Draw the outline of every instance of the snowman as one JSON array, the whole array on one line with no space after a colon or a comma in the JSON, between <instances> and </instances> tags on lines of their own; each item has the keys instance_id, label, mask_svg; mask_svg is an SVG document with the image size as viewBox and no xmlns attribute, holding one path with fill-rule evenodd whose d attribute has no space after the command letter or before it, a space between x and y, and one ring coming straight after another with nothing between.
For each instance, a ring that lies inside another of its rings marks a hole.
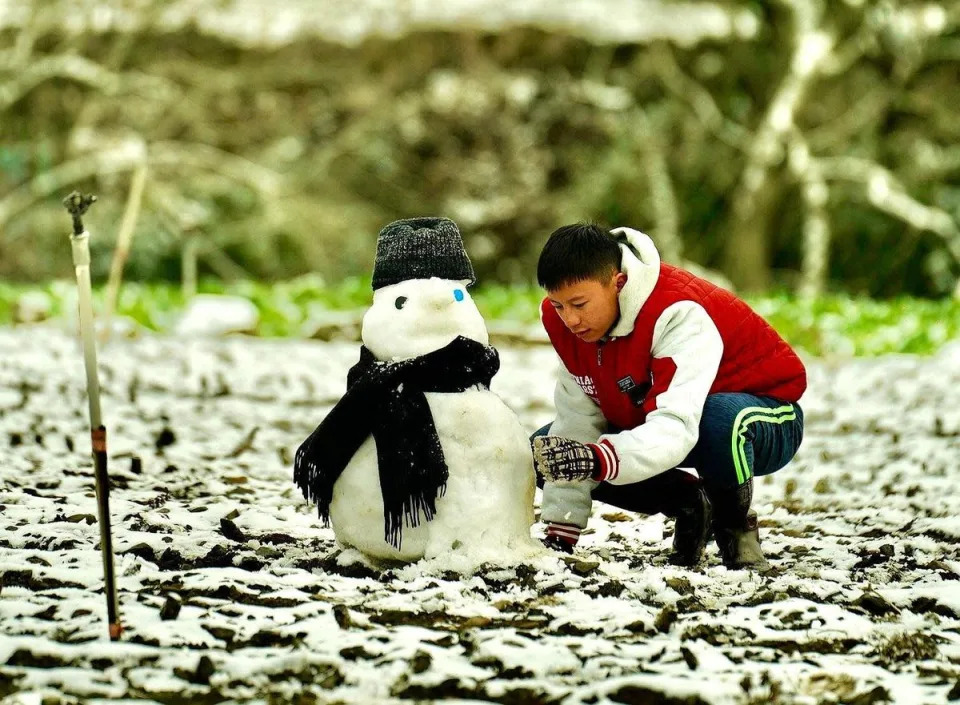
<instances>
[{"instance_id":1,"label":"snowman","mask_svg":"<svg viewBox=\"0 0 960 705\"><path fill-rule=\"evenodd\" d=\"M535 486L529 441L516 416L488 386L500 363L496 350L490 347L485 323L466 288L476 280L456 224L445 218L417 218L393 222L379 233L373 277L374 302L363 318L360 361L349 371L346 394L296 453L295 480L307 499L317 502L320 516L331 523L338 542L375 559L409 561L455 554L471 557L473 565L535 554L541 549L530 537Z\"/></svg>"}]
</instances>

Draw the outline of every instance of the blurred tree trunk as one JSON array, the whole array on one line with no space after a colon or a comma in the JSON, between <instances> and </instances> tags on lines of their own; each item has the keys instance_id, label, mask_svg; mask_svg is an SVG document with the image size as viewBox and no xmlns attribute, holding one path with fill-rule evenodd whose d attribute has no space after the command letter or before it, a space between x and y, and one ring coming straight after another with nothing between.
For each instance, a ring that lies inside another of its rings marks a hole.
<instances>
[{"instance_id":1,"label":"blurred tree trunk","mask_svg":"<svg viewBox=\"0 0 960 705\"><path fill-rule=\"evenodd\" d=\"M817 0L780 0L792 15L791 35L792 45L791 58L749 146L746 164L739 184L733 196L732 217L728 238L724 242L724 269L739 289L750 291L765 290L770 283L768 234L773 208L779 201L780 181L777 176L778 166L784 161L786 141L795 123L796 115L807 98L809 89L824 62L831 54L835 38L821 27L823 4Z\"/></svg>"},{"instance_id":2,"label":"blurred tree trunk","mask_svg":"<svg viewBox=\"0 0 960 705\"><path fill-rule=\"evenodd\" d=\"M762 291L768 289L771 282L770 267L770 250L768 236L774 208L779 201L780 186L778 181L770 178L770 173L764 173L762 182L750 190L749 196L741 196L734 202L729 235L724 241L723 260L723 270L740 291Z\"/></svg>"}]
</instances>

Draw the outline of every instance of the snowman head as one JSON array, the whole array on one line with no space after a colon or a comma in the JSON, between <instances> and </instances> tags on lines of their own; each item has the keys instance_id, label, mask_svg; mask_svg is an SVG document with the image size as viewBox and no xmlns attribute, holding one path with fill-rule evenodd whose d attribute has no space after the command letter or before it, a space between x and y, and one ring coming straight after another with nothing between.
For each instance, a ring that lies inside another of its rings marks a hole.
<instances>
[{"instance_id":1,"label":"snowman head","mask_svg":"<svg viewBox=\"0 0 960 705\"><path fill-rule=\"evenodd\" d=\"M363 318L362 341L376 357L385 361L403 360L423 355L443 347L460 335L487 345L488 337L485 324L466 288L475 281L474 271L464 248L460 232L453 220L440 217L423 217L394 221L379 232L372 282L374 293L373 305Z\"/></svg>"},{"instance_id":2,"label":"snowman head","mask_svg":"<svg viewBox=\"0 0 960 705\"><path fill-rule=\"evenodd\" d=\"M423 355L446 346L459 335L487 345L489 338L484 321L474 302L467 291L467 280L448 280L434 277L427 279L412 279L376 289L373 304L364 317L362 327L363 344L379 359L385 361L398 361Z\"/></svg>"}]
</instances>

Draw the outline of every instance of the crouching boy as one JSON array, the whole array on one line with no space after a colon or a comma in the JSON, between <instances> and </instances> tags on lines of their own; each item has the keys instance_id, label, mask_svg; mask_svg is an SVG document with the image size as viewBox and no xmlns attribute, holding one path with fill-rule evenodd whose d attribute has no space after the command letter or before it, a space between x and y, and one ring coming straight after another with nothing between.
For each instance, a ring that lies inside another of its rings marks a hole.
<instances>
[{"instance_id":1,"label":"crouching boy","mask_svg":"<svg viewBox=\"0 0 960 705\"><path fill-rule=\"evenodd\" d=\"M609 232L594 225L571 225L557 229L544 245L538 264L538 281L548 294L542 304L542 322L561 361L555 393L556 420L533 436L535 466L543 487L542 520L547 524L545 543L556 549L571 552L589 518L593 498L633 512L660 513L676 518L671 563L690 566L699 563L711 530L727 568L766 568L752 502L753 476L776 472L792 459L803 437L803 413L797 402L806 388L806 370L797 355L768 323L734 295L682 269L661 262L655 245L645 234L624 227ZM678 468L695 468L699 477Z\"/></svg>"}]
</instances>

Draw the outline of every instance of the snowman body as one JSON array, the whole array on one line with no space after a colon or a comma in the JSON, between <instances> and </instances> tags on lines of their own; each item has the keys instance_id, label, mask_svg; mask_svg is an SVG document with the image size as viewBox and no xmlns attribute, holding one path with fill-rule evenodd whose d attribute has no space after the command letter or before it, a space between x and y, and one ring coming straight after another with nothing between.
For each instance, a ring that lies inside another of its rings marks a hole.
<instances>
[{"instance_id":1,"label":"snowman body","mask_svg":"<svg viewBox=\"0 0 960 705\"><path fill-rule=\"evenodd\" d=\"M421 513L417 527L404 523L400 548L393 547L384 537L384 512L376 443L372 435L365 440L334 484L329 517L339 543L375 558L408 561L439 556L449 552L468 552L479 560L495 560L507 553L531 550L530 528L532 524L535 485L529 441L514 412L492 391L478 386L456 393L425 393L449 473L445 491L436 501L436 514L429 522ZM363 322L362 337L365 346L381 361L396 362L424 355L447 345L459 335L488 345L486 325L462 282L435 278L408 280L378 289Z\"/></svg>"}]
</instances>

